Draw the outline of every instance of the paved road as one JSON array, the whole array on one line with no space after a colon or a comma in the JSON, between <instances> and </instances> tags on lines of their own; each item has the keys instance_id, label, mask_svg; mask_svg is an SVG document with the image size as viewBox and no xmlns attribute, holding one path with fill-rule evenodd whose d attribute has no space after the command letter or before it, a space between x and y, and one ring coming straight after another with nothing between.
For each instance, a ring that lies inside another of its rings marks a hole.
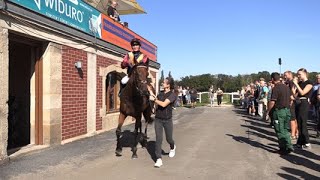
<instances>
[{"instance_id":1,"label":"paved road","mask_svg":"<svg viewBox=\"0 0 320 180\"><path fill-rule=\"evenodd\" d=\"M130 148L124 148L123 157L114 156L115 137L112 131L61 146L52 147L16 158L7 163L0 166L0 179L74 179L78 180L87 179L124 180L128 179L155 180L172 179L177 180L194 179L198 180L207 179L306 179L320 179L320 140L314 138L315 132L310 130L312 138L312 149L308 151L298 150L287 156L281 156L275 153L277 149L277 140L273 131L266 122L244 115L242 110L231 107L200 107L195 109L179 108L174 112L174 136L177 146L176 157L172 158L165 156L163 158L164 165L159 169L153 167L154 161L154 135L153 128L150 128L148 148L144 149L138 148L138 154L139 158L132 160ZM169 147L164 141L163 150L168 153ZM127 126L123 130L132 130L132 126Z\"/></svg>"}]
</instances>

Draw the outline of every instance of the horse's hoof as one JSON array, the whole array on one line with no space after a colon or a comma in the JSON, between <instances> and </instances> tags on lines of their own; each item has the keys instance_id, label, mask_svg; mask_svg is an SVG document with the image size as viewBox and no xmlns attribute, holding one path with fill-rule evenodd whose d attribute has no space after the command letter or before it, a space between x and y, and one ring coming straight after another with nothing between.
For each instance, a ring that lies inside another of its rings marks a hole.
<instances>
[{"instance_id":1,"label":"horse's hoof","mask_svg":"<svg viewBox=\"0 0 320 180\"><path fill-rule=\"evenodd\" d=\"M146 148L147 146L147 142L148 144L147 140L143 140L141 143L142 148Z\"/></svg>"},{"instance_id":2,"label":"horse's hoof","mask_svg":"<svg viewBox=\"0 0 320 180\"><path fill-rule=\"evenodd\" d=\"M137 159L139 157L135 154L133 154L132 157L132 159Z\"/></svg>"},{"instance_id":3,"label":"horse's hoof","mask_svg":"<svg viewBox=\"0 0 320 180\"><path fill-rule=\"evenodd\" d=\"M116 150L115 153L117 157L118 155L118 157L122 156L122 151L120 150Z\"/></svg>"}]
</instances>

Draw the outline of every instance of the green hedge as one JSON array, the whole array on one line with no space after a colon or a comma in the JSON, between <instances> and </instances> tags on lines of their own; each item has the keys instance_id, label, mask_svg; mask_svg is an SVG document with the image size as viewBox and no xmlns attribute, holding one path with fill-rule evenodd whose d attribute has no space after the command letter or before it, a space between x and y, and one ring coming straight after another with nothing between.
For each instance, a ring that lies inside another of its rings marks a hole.
<instances>
[{"instance_id":1,"label":"green hedge","mask_svg":"<svg viewBox=\"0 0 320 180\"><path fill-rule=\"evenodd\" d=\"M209 94L207 93L205 93L201 95L201 103L210 103L209 98Z\"/></svg>"}]
</instances>

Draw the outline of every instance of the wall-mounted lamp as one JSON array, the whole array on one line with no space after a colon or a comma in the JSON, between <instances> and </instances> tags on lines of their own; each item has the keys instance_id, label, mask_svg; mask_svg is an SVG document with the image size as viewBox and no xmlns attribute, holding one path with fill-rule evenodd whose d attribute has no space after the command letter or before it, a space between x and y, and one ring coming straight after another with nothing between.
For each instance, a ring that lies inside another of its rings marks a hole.
<instances>
[{"instance_id":1,"label":"wall-mounted lamp","mask_svg":"<svg viewBox=\"0 0 320 180\"><path fill-rule=\"evenodd\" d=\"M81 69L82 67L82 62L81 61L77 61L75 64L75 66L77 69Z\"/></svg>"}]
</instances>

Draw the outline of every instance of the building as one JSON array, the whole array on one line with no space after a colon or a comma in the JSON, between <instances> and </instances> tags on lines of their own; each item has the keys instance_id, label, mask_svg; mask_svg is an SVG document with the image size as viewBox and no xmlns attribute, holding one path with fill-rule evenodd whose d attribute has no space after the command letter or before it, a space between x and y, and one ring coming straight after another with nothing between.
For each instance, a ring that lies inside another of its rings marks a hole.
<instances>
[{"instance_id":1,"label":"building","mask_svg":"<svg viewBox=\"0 0 320 180\"><path fill-rule=\"evenodd\" d=\"M0 161L8 156L7 150L18 148L28 145L43 145L62 144L116 128L119 112L119 99L117 95L120 87L120 79L127 73L119 67L123 57L130 48L130 40L135 37L142 40L142 50L150 59L150 78L155 86L158 85L158 72L160 65L157 61L157 47L153 44L129 29L109 18L81 0L0 0L0 132Z\"/></svg>"}]
</instances>

